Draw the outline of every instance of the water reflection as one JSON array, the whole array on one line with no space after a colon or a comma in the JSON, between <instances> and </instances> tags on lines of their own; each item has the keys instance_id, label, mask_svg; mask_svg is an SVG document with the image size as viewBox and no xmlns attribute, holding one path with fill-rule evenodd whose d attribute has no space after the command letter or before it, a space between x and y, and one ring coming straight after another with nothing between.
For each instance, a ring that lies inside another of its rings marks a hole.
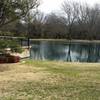
<instances>
[{"instance_id":1,"label":"water reflection","mask_svg":"<svg viewBox=\"0 0 100 100\"><path fill-rule=\"evenodd\" d=\"M31 43L32 47L30 51L31 58L37 60L60 60L64 61L77 62L100 62L100 44L90 43L91 44L87 43L70 43L62 42L46 41L36 41Z\"/></svg>"}]
</instances>

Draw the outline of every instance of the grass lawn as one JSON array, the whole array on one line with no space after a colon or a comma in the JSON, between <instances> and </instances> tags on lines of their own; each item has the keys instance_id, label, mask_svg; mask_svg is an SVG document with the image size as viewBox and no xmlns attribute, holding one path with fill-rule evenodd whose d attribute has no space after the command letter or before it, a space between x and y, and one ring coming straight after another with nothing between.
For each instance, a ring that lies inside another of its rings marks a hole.
<instances>
[{"instance_id":1,"label":"grass lawn","mask_svg":"<svg viewBox=\"0 0 100 100\"><path fill-rule=\"evenodd\" d=\"M16 64L14 64L0 65L0 100L100 100L100 64L95 64L89 63L91 64L83 63L72 63L60 62L52 61L54 62L48 61L37 61L27 60L27 61Z\"/></svg>"}]
</instances>

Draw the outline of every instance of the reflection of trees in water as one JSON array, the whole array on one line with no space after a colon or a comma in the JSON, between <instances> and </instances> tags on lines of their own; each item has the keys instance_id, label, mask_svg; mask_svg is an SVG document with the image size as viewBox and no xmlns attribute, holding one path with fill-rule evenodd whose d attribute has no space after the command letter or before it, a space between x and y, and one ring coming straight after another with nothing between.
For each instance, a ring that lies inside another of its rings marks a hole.
<instances>
[{"instance_id":1,"label":"reflection of trees in water","mask_svg":"<svg viewBox=\"0 0 100 100\"><path fill-rule=\"evenodd\" d=\"M30 54L31 58L35 59L36 60L40 60L40 54L39 49L40 51L40 46L38 45L41 45L37 43L37 44L32 45L32 47L30 51Z\"/></svg>"},{"instance_id":2,"label":"reflection of trees in water","mask_svg":"<svg viewBox=\"0 0 100 100\"><path fill-rule=\"evenodd\" d=\"M70 41L69 46L67 57L67 61L71 62L72 61L71 56L71 43Z\"/></svg>"},{"instance_id":3,"label":"reflection of trees in water","mask_svg":"<svg viewBox=\"0 0 100 100\"><path fill-rule=\"evenodd\" d=\"M47 47L47 51L46 49L47 53L45 52L47 56L47 59L52 60L58 60L63 59L63 52L62 51L64 47L63 44L53 42L49 42Z\"/></svg>"},{"instance_id":4,"label":"reflection of trees in water","mask_svg":"<svg viewBox=\"0 0 100 100\"><path fill-rule=\"evenodd\" d=\"M80 47L80 53L79 51L80 57L80 62L93 62L95 59L95 45L93 44L81 44Z\"/></svg>"},{"instance_id":5,"label":"reflection of trees in water","mask_svg":"<svg viewBox=\"0 0 100 100\"><path fill-rule=\"evenodd\" d=\"M84 44L82 48L84 49L87 54L86 58L85 56L85 61L88 62L94 62L96 57L96 52L97 54L96 49L96 45L94 44L88 43L90 44Z\"/></svg>"},{"instance_id":6,"label":"reflection of trees in water","mask_svg":"<svg viewBox=\"0 0 100 100\"><path fill-rule=\"evenodd\" d=\"M83 62L87 62L88 55L87 48L87 44L81 44L80 47L80 61Z\"/></svg>"},{"instance_id":7,"label":"reflection of trees in water","mask_svg":"<svg viewBox=\"0 0 100 100\"><path fill-rule=\"evenodd\" d=\"M99 62L97 61L100 60L100 45L97 44L95 48L96 49L95 62Z\"/></svg>"},{"instance_id":8,"label":"reflection of trees in water","mask_svg":"<svg viewBox=\"0 0 100 100\"><path fill-rule=\"evenodd\" d=\"M40 42L42 43L38 42L40 43L33 43L33 45L31 49L31 57L34 59L41 60L39 59L44 60L44 59L53 60L61 60L65 61L65 60L70 62L74 61L87 62L96 62L100 61L100 44L94 44L90 43L92 44L81 43L83 44L79 43L71 43L71 42L67 44L55 42Z\"/></svg>"},{"instance_id":9,"label":"reflection of trees in water","mask_svg":"<svg viewBox=\"0 0 100 100\"><path fill-rule=\"evenodd\" d=\"M67 57L67 61L73 61L88 62L98 62L100 58L100 54L99 49L100 51L100 45L98 44L99 45L95 44L69 44L68 54ZM72 54L72 58L71 56Z\"/></svg>"},{"instance_id":10,"label":"reflection of trees in water","mask_svg":"<svg viewBox=\"0 0 100 100\"><path fill-rule=\"evenodd\" d=\"M99 52L100 48L99 45L95 44L89 44L88 47L88 57L87 62L98 62L99 58Z\"/></svg>"},{"instance_id":11,"label":"reflection of trees in water","mask_svg":"<svg viewBox=\"0 0 100 100\"><path fill-rule=\"evenodd\" d=\"M84 45L81 44L81 46L79 43L75 43L71 45L73 46L71 48L72 56L72 60L75 61L79 62L80 61L81 62L85 60L83 59L86 51L85 49L84 51Z\"/></svg>"},{"instance_id":12,"label":"reflection of trees in water","mask_svg":"<svg viewBox=\"0 0 100 100\"><path fill-rule=\"evenodd\" d=\"M81 60L83 51L82 45L81 45L78 43L73 43L72 42L70 51L71 53L69 54L73 55L71 57L71 61L78 61L76 62L82 61L82 58Z\"/></svg>"},{"instance_id":13,"label":"reflection of trees in water","mask_svg":"<svg viewBox=\"0 0 100 100\"><path fill-rule=\"evenodd\" d=\"M76 57L77 61L84 62L95 62L96 61L97 63L98 59L98 56L97 58L98 54L98 50L99 52L98 46L97 46L94 44L75 44L77 48L78 49L73 49L77 51L74 51L78 53L78 56Z\"/></svg>"},{"instance_id":14,"label":"reflection of trees in water","mask_svg":"<svg viewBox=\"0 0 100 100\"><path fill-rule=\"evenodd\" d=\"M82 58L83 49L82 45L80 45L79 50L79 54L80 56L78 60L82 62L83 59ZM84 54L85 54L85 53L84 52Z\"/></svg>"},{"instance_id":15,"label":"reflection of trees in water","mask_svg":"<svg viewBox=\"0 0 100 100\"><path fill-rule=\"evenodd\" d=\"M88 51L88 55L87 62L92 62L90 61L94 58L92 58L93 54L93 46L90 44L89 43L87 47Z\"/></svg>"}]
</instances>

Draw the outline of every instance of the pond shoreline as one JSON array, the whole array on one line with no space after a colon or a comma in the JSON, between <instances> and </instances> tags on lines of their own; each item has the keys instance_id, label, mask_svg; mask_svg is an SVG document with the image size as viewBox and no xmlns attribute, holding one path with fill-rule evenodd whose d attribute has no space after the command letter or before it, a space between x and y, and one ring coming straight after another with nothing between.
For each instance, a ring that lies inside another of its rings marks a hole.
<instances>
[{"instance_id":1,"label":"pond shoreline","mask_svg":"<svg viewBox=\"0 0 100 100\"><path fill-rule=\"evenodd\" d=\"M53 41L57 42L55 41L59 42L58 41L62 42L66 42L71 43L69 42L74 43L100 43L100 40L79 40L71 39L73 40L63 39L29 39L32 41Z\"/></svg>"},{"instance_id":2,"label":"pond shoreline","mask_svg":"<svg viewBox=\"0 0 100 100\"><path fill-rule=\"evenodd\" d=\"M73 42L78 43L100 43L100 40L89 40L75 39L70 39L72 40L66 39L47 39L39 38L41 39L34 38L30 38L30 40L35 41L63 41L70 42L75 43ZM18 37L4 36L0 36L0 38L4 38L8 39L6 38L11 39L28 39L25 37Z\"/></svg>"}]
</instances>

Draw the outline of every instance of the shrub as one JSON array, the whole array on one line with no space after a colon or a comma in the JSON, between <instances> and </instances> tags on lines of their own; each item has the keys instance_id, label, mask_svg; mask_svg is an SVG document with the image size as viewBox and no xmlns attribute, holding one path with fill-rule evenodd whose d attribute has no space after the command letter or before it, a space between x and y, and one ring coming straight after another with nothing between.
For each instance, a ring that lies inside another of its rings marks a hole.
<instances>
[{"instance_id":1,"label":"shrub","mask_svg":"<svg viewBox=\"0 0 100 100\"><path fill-rule=\"evenodd\" d=\"M21 53L23 50L20 45L19 45L17 41L13 40L5 40L7 41L3 40L0 40L0 52L5 53L6 53L5 49L8 48L12 49L11 50L11 52L16 52Z\"/></svg>"}]
</instances>

